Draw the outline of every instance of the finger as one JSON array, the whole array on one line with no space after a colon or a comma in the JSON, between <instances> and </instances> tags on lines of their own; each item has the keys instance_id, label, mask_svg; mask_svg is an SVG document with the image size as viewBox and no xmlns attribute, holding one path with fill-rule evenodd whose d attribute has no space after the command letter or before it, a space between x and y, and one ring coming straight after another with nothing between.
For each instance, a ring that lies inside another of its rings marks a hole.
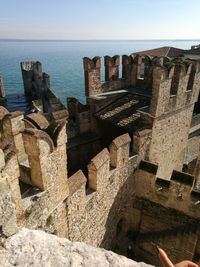
<instances>
[{"instance_id":1,"label":"finger","mask_svg":"<svg viewBox=\"0 0 200 267\"><path fill-rule=\"evenodd\" d=\"M189 261L188 262L188 267L199 267L200 265L197 264L193 262Z\"/></svg>"},{"instance_id":2,"label":"finger","mask_svg":"<svg viewBox=\"0 0 200 267\"><path fill-rule=\"evenodd\" d=\"M198 267L200 266L190 261L183 261L177 264L175 264L175 267Z\"/></svg>"},{"instance_id":3,"label":"finger","mask_svg":"<svg viewBox=\"0 0 200 267\"><path fill-rule=\"evenodd\" d=\"M199 265L194 263L190 261L188 261L188 267L199 267Z\"/></svg>"},{"instance_id":4,"label":"finger","mask_svg":"<svg viewBox=\"0 0 200 267\"><path fill-rule=\"evenodd\" d=\"M158 247L158 254L161 261L164 267L174 267L173 263L171 261L168 257L164 250L162 250L162 249ZM192 265L191 267L193 267Z\"/></svg>"}]
</instances>

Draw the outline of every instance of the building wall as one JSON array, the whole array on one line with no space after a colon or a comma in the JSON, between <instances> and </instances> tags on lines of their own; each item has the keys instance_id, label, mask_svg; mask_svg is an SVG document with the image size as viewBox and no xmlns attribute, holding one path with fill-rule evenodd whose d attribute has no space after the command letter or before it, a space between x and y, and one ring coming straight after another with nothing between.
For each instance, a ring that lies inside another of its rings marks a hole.
<instances>
[{"instance_id":1,"label":"building wall","mask_svg":"<svg viewBox=\"0 0 200 267\"><path fill-rule=\"evenodd\" d=\"M69 184L72 192L67 201L68 234L70 239L73 240L83 241L92 245L99 246L103 243L108 246L115 234L115 230L117 222L117 218L121 213L125 207L125 199L122 194L119 199L119 193L126 184L132 171L136 167L136 156L134 160L135 162L129 169L128 167L129 157L129 147L130 139L128 135L123 135L114 140L110 148L110 154L106 148L98 154L95 158L93 158L88 167L88 189L86 190L86 179L80 171L69 178ZM110 216L111 209L113 209L115 220L114 224L108 224L108 220L111 220ZM72 188L77 182L77 189ZM109 238L106 239L107 232ZM78 182L82 179L82 183ZM116 196L118 200L116 204Z\"/></svg>"},{"instance_id":2,"label":"building wall","mask_svg":"<svg viewBox=\"0 0 200 267\"><path fill-rule=\"evenodd\" d=\"M157 255L153 243L163 248L169 255L173 262L180 262L186 258L192 260L198 254L199 246L198 240L199 238L199 230L198 226L200 207L196 204L199 200L199 196L194 196L191 194L194 176L188 175L188 180L192 183L188 184L183 181L176 179L172 176L170 181L162 180L156 178L158 169L154 164L142 161L139 168L132 177L132 188L136 194L127 196L133 205L128 206L117 226L118 230L113 240L112 247L117 252L131 257L139 261L143 260L149 263L154 264L159 266ZM128 247L131 247L131 256L128 251Z\"/></svg>"},{"instance_id":3,"label":"building wall","mask_svg":"<svg viewBox=\"0 0 200 267\"><path fill-rule=\"evenodd\" d=\"M186 108L181 110L180 110L175 113L172 113L166 116L160 117L154 120L152 131L152 137L151 144L149 152L149 160L159 165L158 170L158 174L157 172L158 177L163 178L169 179L172 173L173 169L179 170L181 171L183 164L187 147L188 137L193 110L193 105Z\"/></svg>"},{"instance_id":4,"label":"building wall","mask_svg":"<svg viewBox=\"0 0 200 267\"><path fill-rule=\"evenodd\" d=\"M158 176L162 178L169 179L172 173L173 169L181 170L184 161L192 117L194 107L194 103L198 100L200 76L199 69L191 64L189 66L184 63L170 66L169 68L157 67L153 70L153 83L152 96L150 108L150 113L154 118L152 133L152 139L147 159L159 165Z\"/></svg>"},{"instance_id":5,"label":"building wall","mask_svg":"<svg viewBox=\"0 0 200 267\"><path fill-rule=\"evenodd\" d=\"M153 82L152 98L149 115L154 120L152 129L143 129L136 131L133 137L135 156L129 157L131 139L127 133L115 138L110 145L109 149L105 148L92 159L87 167L87 177L80 170L69 178L67 171L67 157L66 148L67 144L66 121L57 122L42 130L37 123L27 124L29 128L21 129L22 115L12 117L5 109L0 109L1 133L0 139L2 150L0 154L1 171L0 190L5 182L7 187L0 199L3 206L0 211L1 225L4 230L1 234L8 236L14 232L16 225L31 228L42 228L48 232L67 237L74 241L83 241L89 244L109 248L120 248L120 242L125 250L131 244L135 249L135 257L143 251L142 257L151 260L155 254L151 249L149 241L155 241L166 249L174 261L179 261L187 256L190 260L199 253L199 234L193 229L188 226L199 221L199 192L194 190L195 180L194 176L180 172L186 147L194 103L197 99L199 89L200 75L197 69L193 73L191 64L167 69L163 66L155 66L149 75L144 80L148 89ZM111 84L115 83L121 86L118 76L118 57L105 59L106 77L108 88L100 80L100 58L88 59L84 60L87 96L113 89ZM127 87L136 85L137 76L136 59L125 56L123 60L123 81ZM28 162L26 172L27 177L20 176L19 166L25 158ZM21 193L19 183L20 178L28 185L28 191ZM148 241L141 239L143 234L149 234ZM151 235L155 228L162 234ZM84 133L93 127L81 127ZM173 231L179 226L179 238ZM170 89L177 90L174 96L170 94ZM88 112L85 119L89 124ZM164 233L171 230L169 237ZM4 206L6 198L9 204ZM145 156L150 161L144 161ZM133 237L134 232L139 236ZM7 205L9 210L6 214Z\"/></svg>"}]
</instances>

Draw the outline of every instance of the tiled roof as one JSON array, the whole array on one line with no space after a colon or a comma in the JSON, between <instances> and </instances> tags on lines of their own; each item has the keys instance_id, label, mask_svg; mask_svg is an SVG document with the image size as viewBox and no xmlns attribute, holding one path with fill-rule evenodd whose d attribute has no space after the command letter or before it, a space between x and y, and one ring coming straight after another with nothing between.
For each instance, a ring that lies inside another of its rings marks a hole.
<instances>
[{"instance_id":1,"label":"tiled roof","mask_svg":"<svg viewBox=\"0 0 200 267\"><path fill-rule=\"evenodd\" d=\"M163 56L172 57L176 57L180 56L183 52L184 50L178 48L172 47L159 47L161 48L157 48L149 50L137 52L136 54L142 55L155 56L159 57Z\"/></svg>"}]
</instances>

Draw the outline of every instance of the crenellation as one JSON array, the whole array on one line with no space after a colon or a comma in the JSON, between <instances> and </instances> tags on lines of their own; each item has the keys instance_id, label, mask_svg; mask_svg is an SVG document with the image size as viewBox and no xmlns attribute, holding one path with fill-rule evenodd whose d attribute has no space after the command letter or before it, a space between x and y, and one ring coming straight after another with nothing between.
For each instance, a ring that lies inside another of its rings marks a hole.
<instances>
[{"instance_id":1,"label":"crenellation","mask_svg":"<svg viewBox=\"0 0 200 267\"><path fill-rule=\"evenodd\" d=\"M160 187L160 190L163 190L163 188L169 188L171 183L171 182L172 181L161 178L157 177L155 183L156 187L157 185L159 189Z\"/></svg>"},{"instance_id":2,"label":"crenellation","mask_svg":"<svg viewBox=\"0 0 200 267\"><path fill-rule=\"evenodd\" d=\"M193 90L187 91L190 76L193 75L191 71L193 62L185 63L175 61L167 66L168 72L168 76L166 76L166 67L160 66L155 68L153 74L153 82L152 97L150 107L150 113L154 118L152 133L152 139L150 147L150 151L148 157L149 160L159 165L159 177L163 177L167 176L170 177L173 169L181 170L184 156L186 150L188 137L193 111L194 103L198 98L194 99L199 91L199 87L193 87ZM178 86L175 95L170 95L171 85ZM195 82L198 84L200 80L199 77L199 71L195 76ZM164 164L167 158L168 162L168 167ZM198 71L198 69L194 63L194 67ZM175 150L179 146L179 151ZM175 137L179 135L179 139ZM155 152L159 147L159 151ZM176 83L174 79L176 79Z\"/></svg>"},{"instance_id":3,"label":"crenellation","mask_svg":"<svg viewBox=\"0 0 200 267\"><path fill-rule=\"evenodd\" d=\"M42 190L50 190L54 194L58 193L59 197L57 197L55 202L58 202L64 195L68 195L67 175L66 164L67 166L66 151L66 134L65 125L62 125L62 128L56 129L54 135L54 137L57 143L57 147L54 146L54 143L50 136L45 132L37 129L26 129L23 133L23 137L24 139L26 152L28 156L31 168L31 177L32 185L34 185ZM34 153L32 152L34 148Z\"/></svg>"},{"instance_id":4,"label":"crenellation","mask_svg":"<svg viewBox=\"0 0 200 267\"><path fill-rule=\"evenodd\" d=\"M173 63L173 66L171 63L167 68L164 66L157 66L154 68L153 81L153 90L150 113L154 116L158 116L163 114L167 112L170 112L192 104L192 103L197 101L196 95L198 94L199 88L195 88L195 86L191 86L195 83L195 80L199 81L199 74L194 75L194 68L197 72L197 69L194 64L190 63L188 67L182 63ZM191 91L193 96L195 95L195 97L191 97ZM157 107L157 111L153 110ZM193 69L193 71L190 70Z\"/></svg>"},{"instance_id":5,"label":"crenellation","mask_svg":"<svg viewBox=\"0 0 200 267\"><path fill-rule=\"evenodd\" d=\"M26 95L32 95L33 93L33 83L32 85L33 78L35 74L40 75L42 75L42 64L38 61L25 61L27 62L22 62L20 63L22 74L24 85L24 90Z\"/></svg>"},{"instance_id":6,"label":"crenellation","mask_svg":"<svg viewBox=\"0 0 200 267\"><path fill-rule=\"evenodd\" d=\"M116 55L112 57L108 56L106 56L104 57L105 73L105 81L111 81L118 80L119 78L119 70L120 60L120 56Z\"/></svg>"},{"instance_id":7,"label":"crenellation","mask_svg":"<svg viewBox=\"0 0 200 267\"><path fill-rule=\"evenodd\" d=\"M99 192L102 188L102 185L105 180L105 179L109 177L110 165L110 155L108 150L106 149L104 149L96 156L92 159L88 166L88 182L89 186L92 190L97 191Z\"/></svg>"},{"instance_id":8,"label":"crenellation","mask_svg":"<svg viewBox=\"0 0 200 267\"><path fill-rule=\"evenodd\" d=\"M200 206L199 181L199 158L192 175L182 171L188 147L188 141L194 105L197 100L200 86L200 78L199 63L191 60L171 59L166 57L130 56L123 55L122 60L122 78L119 78L120 56L104 56L105 81L101 81L101 57L83 59L84 66L87 104L83 105L77 100L73 98L68 99L68 111L50 91L49 76L42 72L41 62L22 62L21 66L24 80L25 93L35 96L40 93L40 98L34 101L35 112L27 115L18 112L10 113L4 108L0 106L0 193L0 226L3 230L0 237L4 234L8 236L17 231L17 227L41 228L48 232L77 241L84 241L92 245L115 249L125 254L129 245L136 249L134 253L144 256L155 255L148 242L156 241L167 250L173 259L181 259L185 251L191 259L198 245L198 235L191 229L199 219ZM44 107L45 99L52 105L50 109ZM7 207L10 218L5 216ZM173 243L176 253L171 250ZM53 97L48 99L49 91ZM77 168L72 169L73 163ZM41 89L44 93L41 98Z\"/></svg>"},{"instance_id":9,"label":"crenellation","mask_svg":"<svg viewBox=\"0 0 200 267\"><path fill-rule=\"evenodd\" d=\"M109 148L110 152L110 163L112 167L118 167L122 166L126 163L128 162L130 151L130 144L131 140L128 134L123 134L125 135L122 135L113 140Z\"/></svg>"},{"instance_id":10,"label":"crenellation","mask_svg":"<svg viewBox=\"0 0 200 267\"><path fill-rule=\"evenodd\" d=\"M119 90L130 87L135 85L136 81L136 74L137 76L136 70L137 68L134 61L132 56L128 57L129 56L122 56L122 78L119 78L119 67L120 59L117 55L113 57L106 56L104 57L105 75L105 81L101 81L101 57L96 57L92 59L84 58L85 81L86 87L86 96L88 97L98 95L102 93L114 90Z\"/></svg>"},{"instance_id":11,"label":"crenellation","mask_svg":"<svg viewBox=\"0 0 200 267\"><path fill-rule=\"evenodd\" d=\"M26 96L27 96L34 102L36 99L41 101L42 110L40 110L44 113L50 113L50 114L54 111L50 99L55 98L55 96L50 89L50 78L48 74L44 72L42 72L42 64L38 61L29 61L25 62L20 62L22 75L24 86L24 92Z\"/></svg>"},{"instance_id":12,"label":"crenellation","mask_svg":"<svg viewBox=\"0 0 200 267\"><path fill-rule=\"evenodd\" d=\"M122 58L122 78L126 81L126 85L127 87L131 86L135 86L136 85L137 73L137 67L135 63L136 62L138 61L138 56L135 57L135 58L132 56L123 55Z\"/></svg>"},{"instance_id":13,"label":"crenellation","mask_svg":"<svg viewBox=\"0 0 200 267\"><path fill-rule=\"evenodd\" d=\"M21 195L19 185L19 178L20 174L19 171L19 167L17 157L18 157L16 148L13 135L12 121L11 123L12 118L11 114L4 108L0 106L0 125L1 123L0 136L1 166L0 180L5 180L9 187L11 198L13 202L15 205L16 213L16 217L19 218L22 216L22 208Z\"/></svg>"},{"instance_id":14,"label":"crenellation","mask_svg":"<svg viewBox=\"0 0 200 267\"><path fill-rule=\"evenodd\" d=\"M101 64L100 57L95 57L92 59L85 57L83 60L85 76L85 92L86 96L88 96L96 94L101 92L101 88L100 90L101 85L100 72Z\"/></svg>"},{"instance_id":15,"label":"crenellation","mask_svg":"<svg viewBox=\"0 0 200 267\"><path fill-rule=\"evenodd\" d=\"M68 182L69 190L69 194L72 195L82 187L83 184L85 187L87 179L81 170L79 170L79 171L70 177L69 176Z\"/></svg>"},{"instance_id":16,"label":"crenellation","mask_svg":"<svg viewBox=\"0 0 200 267\"><path fill-rule=\"evenodd\" d=\"M162 205L174 207L178 210L189 214L196 217L196 211L199 210L199 206L195 204L198 201L199 197L198 195L193 193L194 191L194 176L190 175L186 173L180 172L174 170L170 180L167 180L163 178L158 177L158 171L156 171L157 167L153 164L147 161L141 161L138 170L135 174L135 189L139 197L143 197L147 199L151 199L153 201ZM148 186L148 190L144 189Z\"/></svg>"},{"instance_id":17,"label":"crenellation","mask_svg":"<svg viewBox=\"0 0 200 267\"><path fill-rule=\"evenodd\" d=\"M15 147L12 135L11 123L10 118L11 115L10 114L5 108L1 106L0 109L0 114L1 128L0 145L1 149L4 151L5 157L6 159L7 157L7 156L10 152L15 150Z\"/></svg>"},{"instance_id":18,"label":"crenellation","mask_svg":"<svg viewBox=\"0 0 200 267\"><path fill-rule=\"evenodd\" d=\"M8 159L7 160L2 170L1 171L1 175L0 179L6 181L9 187L9 189L12 201L14 203L16 212L16 216L19 220L21 218L22 214L22 201L21 194L19 186L19 176L20 176L18 163L16 154L12 154L10 158Z\"/></svg>"},{"instance_id":19,"label":"crenellation","mask_svg":"<svg viewBox=\"0 0 200 267\"><path fill-rule=\"evenodd\" d=\"M142 160L139 165L139 169L140 169L147 172L152 174L155 175L157 174L158 166L159 165L157 165L145 160Z\"/></svg>"},{"instance_id":20,"label":"crenellation","mask_svg":"<svg viewBox=\"0 0 200 267\"><path fill-rule=\"evenodd\" d=\"M14 141L15 146L17 150L17 152L18 162L21 163L27 160L28 158L24 148L24 144L22 134L25 128L24 120L24 114L21 112L13 112L11 113L10 122L11 120L12 133Z\"/></svg>"},{"instance_id":21,"label":"crenellation","mask_svg":"<svg viewBox=\"0 0 200 267\"><path fill-rule=\"evenodd\" d=\"M186 173L175 171L177 170L174 170L171 177L171 180L175 181L191 186L193 186L194 182L194 176Z\"/></svg>"},{"instance_id":22,"label":"crenellation","mask_svg":"<svg viewBox=\"0 0 200 267\"><path fill-rule=\"evenodd\" d=\"M184 65L180 64L177 64L173 66L171 71L173 71L173 74L171 84L170 91L170 95L176 95L178 94L178 90L180 90L179 87L180 89L180 84L182 80L185 75L185 70ZM184 83L187 84L187 83L188 82Z\"/></svg>"},{"instance_id":23,"label":"crenellation","mask_svg":"<svg viewBox=\"0 0 200 267\"><path fill-rule=\"evenodd\" d=\"M24 130L24 124L23 120L24 116L23 112L14 112L10 113L10 118L11 122L12 132L14 136L18 134Z\"/></svg>"},{"instance_id":24,"label":"crenellation","mask_svg":"<svg viewBox=\"0 0 200 267\"><path fill-rule=\"evenodd\" d=\"M63 120L58 123L52 123L47 129L46 127L46 132L51 138L53 142L55 147L61 146L66 144L67 143L66 126L66 122L67 121Z\"/></svg>"},{"instance_id":25,"label":"crenellation","mask_svg":"<svg viewBox=\"0 0 200 267\"><path fill-rule=\"evenodd\" d=\"M49 124L48 120L40 113L38 112L36 113L32 113L27 115L24 119L24 120L27 125L26 129L27 128L35 128L35 127L39 129L43 129L41 130L48 128Z\"/></svg>"},{"instance_id":26,"label":"crenellation","mask_svg":"<svg viewBox=\"0 0 200 267\"><path fill-rule=\"evenodd\" d=\"M153 73L154 65L152 61L152 58L148 57L150 56L146 56L141 58L142 63L140 66L140 73L138 73L138 77L140 75L141 77L141 70L142 72L143 83L142 86L143 86L149 90L150 91L151 91L153 80ZM144 65L144 70L142 70L142 65L143 63Z\"/></svg>"}]
</instances>

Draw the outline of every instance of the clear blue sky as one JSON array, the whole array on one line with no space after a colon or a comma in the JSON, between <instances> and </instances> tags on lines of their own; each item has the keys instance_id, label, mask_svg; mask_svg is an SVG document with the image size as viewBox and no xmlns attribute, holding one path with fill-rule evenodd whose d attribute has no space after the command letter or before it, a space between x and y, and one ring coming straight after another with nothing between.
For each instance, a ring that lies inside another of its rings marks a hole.
<instances>
[{"instance_id":1,"label":"clear blue sky","mask_svg":"<svg viewBox=\"0 0 200 267\"><path fill-rule=\"evenodd\" d=\"M200 0L0 0L1 13L0 18L0 38L46 39L142 39L200 39Z\"/></svg>"}]
</instances>

